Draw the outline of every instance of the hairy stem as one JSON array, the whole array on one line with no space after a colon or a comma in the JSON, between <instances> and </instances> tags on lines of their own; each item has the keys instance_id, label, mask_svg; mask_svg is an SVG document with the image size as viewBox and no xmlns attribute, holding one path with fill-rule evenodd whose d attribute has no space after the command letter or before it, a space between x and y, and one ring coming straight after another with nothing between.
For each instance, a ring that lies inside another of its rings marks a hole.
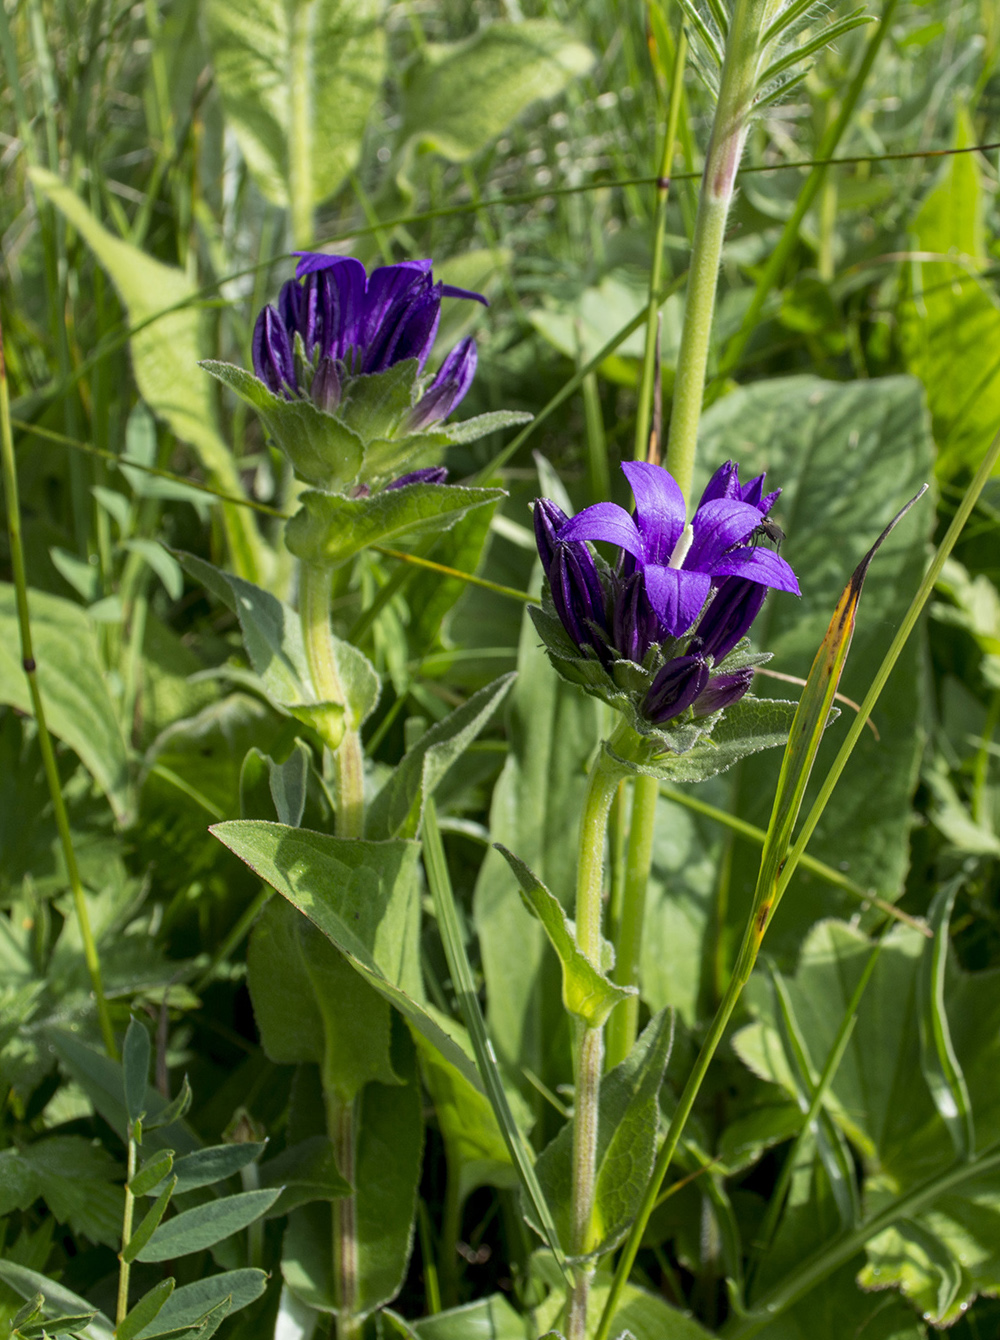
<instances>
[{"instance_id":1,"label":"hairy stem","mask_svg":"<svg viewBox=\"0 0 1000 1340\"><path fill-rule=\"evenodd\" d=\"M351 1194L332 1201L334 1293L337 1306L337 1340L357 1340L362 1331L356 1316L358 1287L358 1252L355 1196ZM332 1143L337 1167L343 1177L353 1185L355 1174L355 1101L328 1092L326 1100L328 1133Z\"/></svg>"},{"instance_id":2,"label":"hairy stem","mask_svg":"<svg viewBox=\"0 0 1000 1340\"><path fill-rule=\"evenodd\" d=\"M617 930L615 946L616 956L612 979L621 986L637 985L639 980L639 964L644 922L647 886L651 867L656 807L659 785L657 778L637 776L634 783L621 918ZM632 996L617 1005L609 1019L608 1029L606 1067L609 1071L626 1058L635 1042L638 1029L639 997Z\"/></svg>"},{"instance_id":3,"label":"hairy stem","mask_svg":"<svg viewBox=\"0 0 1000 1340\"><path fill-rule=\"evenodd\" d=\"M94 996L103 1043L109 1056L117 1060L117 1050L108 1007L103 988L101 968L77 861L54 748L47 726L34 653L29 613L27 581L22 541L18 485L11 426L9 397L3 348L3 337L0 329L0 453L12 570L14 581L23 668L27 679L46 779L70 885L87 968Z\"/></svg>"},{"instance_id":4,"label":"hairy stem","mask_svg":"<svg viewBox=\"0 0 1000 1340\"><path fill-rule=\"evenodd\" d=\"M124 1205L119 1274L116 1314L116 1325L120 1325L128 1313L128 1300L130 1276L130 1263L124 1257L125 1250L131 1240L134 1210L134 1197L130 1189L130 1184L136 1170L137 1152L137 1145L132 1133L132 1126L129 1122L127 1153L127 1172L124 1190Z\"/></svg>"}]
</instances>

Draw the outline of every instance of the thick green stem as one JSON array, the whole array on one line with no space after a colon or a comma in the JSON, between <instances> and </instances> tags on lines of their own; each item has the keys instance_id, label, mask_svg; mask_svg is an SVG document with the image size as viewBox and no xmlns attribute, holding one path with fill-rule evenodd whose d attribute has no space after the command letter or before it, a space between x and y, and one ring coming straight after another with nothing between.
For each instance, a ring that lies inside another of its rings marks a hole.
<instances>
[{"instance_id":1,"label":"thick green stem","mask_svg":"<svg viewBox=\"0 0 1000 1340\"><path fill-rule=\"evenodd\" d=\"M656 806L659 784L655 777L637 776L634 785L622 909L615 942L616 957L613 980L621 986L637 985L639 981L640 959L647 889L652 859ZM609 1019L608 1028L606 1068L610 1070L626 1058L636 1040L639 1009L639 996L632 996L618 1005Z\"/></svg>"},{"instance_id":2,"label":"thick green stem","mask_svg":"<svg viewBox=\"0 0 1000 1340\"><path fill-rule=\"evenodd\" d=\"M351 1195L337 1198L332 1203L334 1293L337 1306L337 1340L357 1340L361 1333L361 1327L356 1317L358 1284L358 1253L355 1196ZM337 1167L342 1176L352 1185L355 1177L355 1102L329 1092L326 1097L328 1134L332 1143Z\"/></svg>"},{"instance_id":3,"label":"thick green stem","mask_svg":"<svg viewBox=\"0 0 1000 1340\"><path fill-rule=\"evenodd\" d=\"M136 1170L137 1148L130 1122L128 1132L127 1161L127 1173L124 1191L124 1205L119 1274L116 1315L116 1325L120 1325L128 1313L128 1300L130 1276L130 1262L125 1259L124 1252L131 1241L135 1200L129 1186Z\"/></svg>"},{"instance_id":4,"label":"thick green stem","mask_svg":"<svg viewBox=\"0 0 1000 1340\"><path fill-rule=\"evenodd\" d=\"M337 781L336 835L342 837L362 837L364 821L363 753L358 728L346 703L330 627L331 573L326 567L302 564L300 575L300 617L307 660L317 699L333 707L328 720L317 718L317 729L334 752Z\"/></svg>"},{"instance_id":5,"label":"thick green stem","mask_svg":"<svg viewBox=\"0 0 1000 1340\"><path fill-rule=\"evenodd\" d=\"M34 654L29 613L26 573L21 533L19 498L11 425L9 398L3 349L3 337L0 329L0 451L9 541L20 636L22 663L28 682L45 774L72 893L86 963L94 995L102 1038L108 1055L117 1060L117 1050L103 986L99 957L80 876L52 740L47 727Z\"/></svg>"},{"instance_id":6,"label":"thick green stem","mask_svg":"<svg viewBox=\"0 0 1000 1340\"><path fill-rule=\"evenodd\" d=\"M596 1179L596 1159L600 1085L604 1050L603 1027L591 1028L580 1023L577 1027L575 1055L575 1093L573 1127L571 1219L571 1253L580 1257L589 1251ZM581 817L576 898L576 939L581 952L599 969L601 964L601 940L603 873L608 815L622 772L603 748L593 767ZM568 1303L568 1340L585 1340L587 1309L593 1266L574 1268ZM620 727L614 740L618 743L625 727Z\"/></svg>"},{"instance_id":7,"label":"thick green stem","mask_svg":"<svg viewBox=\"0 0 1000 1340\"><path fill-rule=\"evenodd\" d=\"M717 284L726 223L747 131L759 53L760 6L749 0L737 0L727 41L718 102L706 158L692 248L682 336L677 365L666 463L687 499L691 490Z\"/></svg>"}]
</instances>

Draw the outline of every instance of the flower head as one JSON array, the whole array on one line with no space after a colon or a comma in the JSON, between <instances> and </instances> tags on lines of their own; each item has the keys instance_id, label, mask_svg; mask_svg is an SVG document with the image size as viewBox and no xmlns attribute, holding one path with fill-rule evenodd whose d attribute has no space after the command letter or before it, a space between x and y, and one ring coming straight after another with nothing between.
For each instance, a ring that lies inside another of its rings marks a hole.
<instances>
[{"instance_id":1,"label":"flower head","mask_svg":"<svg viewBox=\"0 0 1000 1340\"><path fill-rule=\"evenodd\" d=\"M548 581L550 607L562 630L547 644L559 668L617 707L628 701L640 729L715 716L747 693L753 679L753 665L765 658L750 656L743 641L770 588L799 593L792 567L778 554L758 543L761 525L780 492L763 493L763 474L741 486L737 465L728 461L710 479L691 522L687 524L683 499L673 478L662 467L634 462L622 465L636 500L634 515L611 503L598 503L570 519L551 500L537 499L534 510L535 538ZM588 542L607 542L620 548L614 569L592 553ZM553 629L542 610L536 623L544 638ZM574 650L568 656L566 637Z\"/></svg>"},{"instance_id":2,"label":"flower head","mask_svg":"<svg viewBox=\"0 0 1000 1340\"><path fill-rule=\"evenodd\" d=\"M483 295L433 281L431 260L408 261L380 267L368 275L362 263L353 257L300 252L295 278L283 284L276 307L267 305L259 314L254 330L252 352L255 373L271 392L291 400L307 394L326 412L336 410L348 378L381 373L400 362L415 359L417 374L422 374L436 337L442 296L470 299L486 304ZM476 368L475 341L466 338L450 353L426 393L409 412L405 432L418 432L448 416L467 392Z\"/></svg>"}]
</instances>

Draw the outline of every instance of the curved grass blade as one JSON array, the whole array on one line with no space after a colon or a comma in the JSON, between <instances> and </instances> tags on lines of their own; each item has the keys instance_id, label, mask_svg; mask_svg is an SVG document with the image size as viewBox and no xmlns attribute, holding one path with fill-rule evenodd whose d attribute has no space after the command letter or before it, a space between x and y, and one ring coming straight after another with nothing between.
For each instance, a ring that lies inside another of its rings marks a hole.
<instances>
[{"instance_id":1,"label":"curved grass blade","mask_svg":"<svg viewBox=\"0 0 1000 1340\"><path fill-rule=\"evenodd\" d=\"M954 1049L944 1003L944 990L951 915L957 892L964 879L960 875L938 892L931 904L927 917L935 938L924 947L918 979L920 1009L919 1024L921 1067L935 1105L947 1128L958 1157L967 1160L974 1154L975 1136L970 1097L963 1072Z\"/></svg>"}]
</instances>

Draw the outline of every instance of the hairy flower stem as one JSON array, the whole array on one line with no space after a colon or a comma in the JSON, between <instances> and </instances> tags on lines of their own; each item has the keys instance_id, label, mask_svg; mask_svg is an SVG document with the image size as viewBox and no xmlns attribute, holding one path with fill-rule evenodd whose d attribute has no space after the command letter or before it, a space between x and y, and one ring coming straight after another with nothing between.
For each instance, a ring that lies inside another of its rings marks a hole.
<instances>
[{"instance_id":1,"label":"hairy flower stem","mask_svg":"<svg viewBox=\"0 0 1000 1340\"><path fill-rule=\"evenodd\" d=\"M363 756L359 731L351 716L344 694L330 628L331 574L327 567L303 564L300 573L300 616L307 659L317 700L343 709L348 724L337 744L342 718L339 709L317 728L333 750L337 782L336 836L346 838L361 838L364 830ZM361 1327L355 1316L358 1284L358 1253L355 1196L337 1197L332 1203L334 1293L337 1304L337 1340L357 1340ZM327 1127L338 1169L345 1180L353 1185L356 1141L355 1102L330 1090L326 1091Z\"/></svg>"},{"instance_id":2,"label":"hairy flower stem","mask_svg":"<svg viewBox=\"0 0 1000 1340\"><path fill-rule=\"evenodd\" d=\"M657 299L661 286L669 188L680 112L687 47L686 33L682 28L677 40L673 69L668 117L659 168L643 364L637 411L633 458L640 461L649 457L649 434L656 388L656 368L659 305ZM634 782L625 879L620 914L615 931L615 959L614 980L621 985L637 985L639 976L639 950L642 940L647 888L650 873L658 784L654 778L638 776ZM609 1018L605 1067L608 1071L625 1059L637 1038L639 997L633 997L619 1004Z\"/></svg>"},{"instance_id":3,"label":"hairy flower stem","mask_svg":"<svg viewBox=\"0 0 1000 1340\"><path fill-rule=\"evenodd\" d=\"M591 1028L580 1021L577 1025L574 1062L575 1080L572 1162L571 1235L570 1253L577 1258L590 1251L590 1234L594 1208L599 1097L604 1047L603 1027ZM623 771L603 748L593 767L581 817L576 900L576 939L581 952L600 970L603 873L608 815ZM589 1295L594 1265L574 1265L568 1303L567 1340L585 1340ZM617 753L621 751L621 736L629 729L622 724L611 741Z\"/></svg>"},{"instance_id":4,"label":"hairy flower stem","mask_svg":"<svg viewBox=\"0 0 1000 1340\"><path fill-rule=\"evenodd\" d=\"M11 426L9 396L3 348L2 330L0 330L0 454L10 551L21 645L22 663L28 683L40 751L69 881L86 964L94 996L101 1034L106 1052L116 1061L118 1055L108 1007L103 988L101 968L77 861L54 748L47 726L34 653L29 612L26 572L22 541L18 485Z\"/></svg>"},{"instance_id":5,"label":"hairy flower stem","mask_svg":"<svg viewBox=\"0 0 1000 1340\"><path fill-rule=\"evenodd\" d=\"M692 248L683 328L677 364L666 464L686 498L690 498L716 293L725 229L734 189L736 175L745 142L759 54L764 5L758 0L736 0L727 44L716 111L704 169Z\"/></svg>"}]
</instances>

